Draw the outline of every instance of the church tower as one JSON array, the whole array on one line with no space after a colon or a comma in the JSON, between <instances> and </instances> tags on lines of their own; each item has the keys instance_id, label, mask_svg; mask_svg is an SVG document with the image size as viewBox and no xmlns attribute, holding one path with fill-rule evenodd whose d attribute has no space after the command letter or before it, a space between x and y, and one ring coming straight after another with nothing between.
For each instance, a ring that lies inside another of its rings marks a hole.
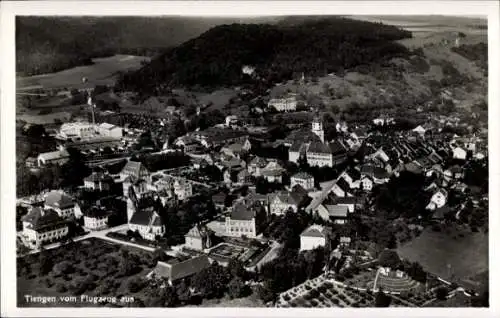
<instances>
[{"instance_id":1,"label":"church tower","mask_svg":"<svg viewBox=\"0 0 500 318\"><path fill-rule=\"evenodd\" d=\"M324 142L324 132L322 122L319 116L320 115L315 115L315 116L312 123L312 132L318 136L323 144Z\"/></svg>"}]
</instances>

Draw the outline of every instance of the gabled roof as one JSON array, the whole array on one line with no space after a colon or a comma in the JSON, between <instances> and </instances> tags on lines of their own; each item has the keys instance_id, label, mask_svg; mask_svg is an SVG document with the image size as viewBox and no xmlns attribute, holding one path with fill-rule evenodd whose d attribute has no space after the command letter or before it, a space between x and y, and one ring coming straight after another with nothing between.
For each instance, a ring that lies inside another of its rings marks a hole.
<instances>
[{"instance_id":1,"label":"gabled roof","mask_svg":"<svg viewBox=\"0 0 500 318\"><path fill-rule=\"evenodd\" d=\"M336 185L345 192L348 192L350 190L350 186L345 179L341 178L337 180Z\"/></svg>"},{"instance_id":2,"label":"gabled roof","mask_svg":"<svg viewBox=\"0 0 500 318\"><path fill-rule=\"evenodd\" d=\"M185 236L188 237L197 238L201 238L203 237L199 228L198 225L196 225L192 228L191 228Z\"/></svg>"},{"instance_id":3,"label":"gabled roof","mask_svg":"<svg viewBox=\"0 0 500 318\"><path fill-rule=\"evenodd\" d=\"M164 277L172 281L174 281L191 276L197 273L210 266L209 258L205 255L199 255L201 256L194 257L181 262L172 263L158 262L156 267L154 271L158 276Z\"/></svg>"},{"instance_id":4,"label":"gabled roof","mask_svg":"<svg viewBox=\"0 0 500 318\"><path fill-rule=\"evenodd\" d=\"M144 165L140 162L129 160L124 167L121 172L121 174L125 174L131 177L138 179L141 177L141 171L146 171L144 172L148 173L148 171Z\"/></svg>"},{"instance_id":5,"label":"gabled roof","mask_svg":"<svg viewBox=\"0 0 500 318\"><path fill-rule=\"evenodd\" d=\"M262 168L266 166L268 162L264 158L256 156L256 157L251 160L249 164L250 165L254 165L259 167Z\"/></svg>"},{"instance_id":6,"label":"gabled roof","mask_svg":"<svg viewBox=\"0 0 500 318\"><path fill-rule=\"evenodd\" d=\"M345 153L346 151L345 147L337 140L333 141L334 142L329 143L330 153L334 154L332 155L337 155Z\"/></svg>"},{"instance_id":7,"label":"gabled roof","mask_svg":"<svg viewBox=\"0 0 500 318\"><path fill-rule=\"evenodd\" d=\"M219 192L219 193L213 195L212 197L212 201L217 204L224 204L227 196L228 195L223 192Z\"/></svg>"},{"instance_id":8,"label":"gabled roof","mask_svg":"<svg viewBox=\"0 0 500 318\"><path fill-rule=\"evenodd\" d=\"M320 225L315 225L317 224L313 225L312 225L304 230L300 235L300 236L307 237L326 237L326 231L324 227Z\"/></svg>"},{"instance_id":9,"label":"gabled roof","mask_svg":"<svg viewBox=\"0 0 500 318\"><path fill-rule=\"evenodd\" d=\"M336 197L334 201L335 204L355 204L359 203L359 198L355 197Z\"/></svg>"},{"instance_id":10,"label":"gabled roof","mask_svg":"<svg viewBox=\"0 0 500 318\"><path fill-rule=\"evenodd\" d=\"M64 192L56 190L54 190L45 195L45 205L55 208L58 208L63 209L73 207L75 204L72 198L64 193Z\"/></svg>"},{"instance_id":11,"label":"gabled roof","mask_svg":"<svg viewBox=\"0 0 500 318\"><path fill-rule=\"evenodd\" d=\"M83 215L90 218L102 218L107 217L109 213L108 212L105 207L99 206L93 206L88 209L84 211L83 210Z\"/></svg>"},{"instance_id":12,"label":"gabled roof","mask_svg":"<svg viewBox=\"0 0 500 318\"><path fill-rule=\"evenodd\" d=\"M39 207L35 207L27 214L23 217L21 221L26 222L31 224L32 229L37 230L43 230L43 228L51 226L62 225L64 226L66 224L64 219L59 216L57 212L51 209L44 210L44 209Z\"/></svg>"},{"instance_id":13,"label":"gabled roof","mask_svg":"<svg viewBox=\"0 0 500 318\"><path fill-rule=\"evenodd\" d=\"M361 174L359 170L352 168L349 169L344 172L351 177L353 181L359 180L361 178Z\"/></svg>"},{"instance_id":14,"label":"gabled roof","mask_svg":"<svg viewBox=\"0 0 500 318\"><path fill-rule=\"evenodd\" d=\"M330 154L332 153L332 151L328 144L324 143L320 141L312 141L307 150L308 153Z\"/></svg>"},{"instance_id":15,"label":"gabled roof","mask_svg":"<svg viewBox=\"0 0 500 318\"><path fill-rule=\"evenodd\" d=\"M65 150L60 150L62 151L57 150L57 151L41 153L39 154L38 158L41 159L48 161L53 160L67 158L69 158L69 153Z\"/></svg>"},{"instance_id":16,"label":"gabled roof","mask_svg":"<svg viewBox=\"0 0 500 318\"><path fill-rule=\"evenodd\" d=\"M344 205L325 205L325 207L328 211L330 217L336 217L343 218L347 217L348 213L348 207Z\"/></svg>"},{"instance_id":17,"label":"gabled roof","mask_svg":"<svg viewBox=\"0 0 500 318\"><path fill-rule=\"evenodd\" d=\"M153 207L147 207L149 208L139 210L134 213L131 218L129 222L130 223L139 225L150 226L162 226L163 224L161 218L158 213L157 213Z\"/></svg>"}]
</instances>

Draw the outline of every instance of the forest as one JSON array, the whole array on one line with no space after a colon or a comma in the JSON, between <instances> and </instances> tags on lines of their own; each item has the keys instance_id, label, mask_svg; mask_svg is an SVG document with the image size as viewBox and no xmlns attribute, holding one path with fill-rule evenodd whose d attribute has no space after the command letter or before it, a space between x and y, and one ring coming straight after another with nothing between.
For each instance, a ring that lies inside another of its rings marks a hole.
<instances>
[{"instance_id":1,"label":"forest","mask_svg":"<svg viewBox=\"0 0 500 318\"><path fill-rule=\"evenodd\" d=\"M225 18L202 19L182 17L66 17L38 17L29 16L16 18L16 72L25 76L54 72L77 66L88 65L92 63L92 58L111 56L115 54L123 54L143 56L154 56L191 38L195 37L212 27L221 23L229 23L235 19Z\"/></svg>"},{"instance_id":2,"label":"forest","mask_svg":"<svg viewBox=\"0 0 500 318\"><path fill-rule=\"evenodd\" d=\"M364 64L383 61L397 56L406 57L411 54L406 48L393 41L411 37L411 33L391 26L336 17L329 17L321 19L306 19L301 23L255 24L241 24L219 25L191 40L160 55L138 70L122 74L117 85L118 89L138 91L148 94L161 93L162 89L175 86L200 86L204 88L213 88L259 82L271 84L290 79L296 74L303 72L310 76L320 76ZM256 69L251 75L243 74L242 67L246 65L251 65Z\"/></svg>"}]
</instances>

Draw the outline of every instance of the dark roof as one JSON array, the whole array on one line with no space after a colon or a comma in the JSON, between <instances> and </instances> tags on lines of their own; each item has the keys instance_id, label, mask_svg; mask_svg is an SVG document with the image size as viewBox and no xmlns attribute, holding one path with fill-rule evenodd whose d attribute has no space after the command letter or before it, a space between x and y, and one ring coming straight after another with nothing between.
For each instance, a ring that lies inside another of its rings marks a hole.
<instances>
[{"instance_id":1,"label":"dark roof","mask_svg":"<svg viewBox=\"0 0 500 318\"><path fill-rule=\"evenodd\" d=\"M361 178L361 174L359 170L352 168L350 170L349 168L346 172L353 180L354 181L359 180Z\"/></svg>"},{"instance_id":2,"label":"dark roof","mask_svg":"<svg viewBox=\"0 0 500 318\"><path fill-rule=\"evenodd\" d=\"M64 209L66 208L73 207L75 204L72 198L61 191L60 191L55 190L48 193L45 198L45 205L56 208Z\"/></svg>"},{"instance_id":3,"label":"dark roof","mask_svg":"<svg viewBox=\"0 0 500 318\"><path fill-rule=\"evenodd\" d=\"M334 155L337 155L345 153L346 151L345 147L337 140L336 140L333 142L329 143L330 152Z\"/></svg>"},{"instance_id":4,"label":"dark roof","mask_svg":"<svg viewBox=\"0 0 500 318\"><path fill-rule=\"evenodd\" d=\"M102 218L107 217L109 213L108 212L105 207L101 206L94 206L90 208L84 211L83 210L83 215L87 217L94 218Z\"/></svg>"},{"instance_id":5,"label":"dark roof","mask_svg":"<svg viewBox=\"0 0 500 318\"><path fill-rule=\"evenodd\" d=\"M337 204L356 204L359 202L359 198L355 197L336 197L334 201Z\"/></svg>"},{"instance_id":6,"label":"dark roof","mask_svg":"<svg viewBox=\"0 0 500 318\"><path fill-rule=\"evenodd\" d=\"M330 154L332 153L332 149L329 146L329 145L320 141L312 141L307 151L307 152L314 153L326 154Z\"/></svg>"},{"instance_id":7,"label":"dark roof","mask_svg":"<svg viewBox=\"0 0 500 318\"><path fill-rule=\"evenodd\" d=\"M134 213L131 218L129 222L129 223L150 226L148 225L155 226L159 226L163 225L162 221L160 217L153 207L147 207L149 208L139 210Z\"/></svg>"},{"instance_id":8,"label":"dark roof","mask_svg":"<svg viewBox=\"0 0 500 318\"><path fill-rule=\"evenodd\" d=\"M146 171L147 173L147 170L141 162L133 161L129 160L122 170L121 173L132 177L138 179L141 177L141 171Z\"/></svg>"},{"instance_id":9,"label":"dark roof","mask_svg":"<svg viewBox=\"0 0 500 318\"><path fill-rule=\"evenodd\" d=\"M174 281L191 276L197 273L210 266L209 258L205 255L199 255L201 256L194 257L181 262L172 263L158 262L156 267L154 271L157 275L168 278L169 280Z\"/></svg>"},{"instance_id":10,"label":"dark roof","mask_svg":"<svg viewBox=\"0 0 500 318\"><path fill-rule=\"evenodd\" d=\"M236 220L252 220L255 216L255 211L251 207L247 207L244 203L240 202L237 202L233 207L231 213L231 219Z\"/></svg>"},{"instance_id":11,"label":"dark roof","mask_svg":"<svg viewBox=\"0 0 500 318\"><path fill-rule=\"evenodd\" d=\"M389 176L386 170L380 167L379 167L372 165L363 165L361 168L361 173L362 175L366 175L377 178L378 179L388 178Z\"/></svg>"},{"instance_id":12,"label":"dark roof","mask_svg":"<svg viewBox=\"0 0 500 318\"><path fill-rule=\"evenodd\" d=\"M336 185L341 188L344 192L348 192L350 189L350 185L342 178L338 180L337 179Z\"/></svg>"},{"instance_id":13,"label":"dark roof","mask_svg":"<svg viewBox=\"0 0 500 318\"><path fill-rule=\"evenodd\" d=\"M348 207L343 205L327 205L325 206L328 211L330 217L334 217L343 218L347 217L348 213Z\"/></svg>"},{"instance_id":14,"label":"dark roof","mask_svg":"<svg viewBox=\"0 0 500 318\"><path fill-rule=\"evenodd\" d=\"M444 219L445 215L451 211L451 208L447 206L444 206L435 210L432 216L432 218L437 219Z\"/></svg>"},{"instance_id":15,"label":"dark roof","mask_svg":"<svg viewBox=\"0 0 500 318\"><path fill-rule=\"evenodd\" d=\"M224 192L220 192L218 193L213 195L212 197L212 201L217 204L224 204L227 196Z\"/></svg>"},{"instance_id":16,"label":"dark roof","mask_svg":"<svg viewBox=\"0 0 500 318\"><path fill-rule=\"evenodd\" d=\"M44 209L39 207L35 207L27 214L22 218L23 223L24 222L30 223L32 228L35 230L40 230L47 227L58 225L65 225L66 223L64 219L59 216L57 212L51 209L44 210Z\"/></svg>"},{"instance_id":17,"label":"dark roof","mask_svg":"<svg viewBox=\"0 0 500 318\"><path fill-rule=\"evenodd\" d=\"M300 236L317 237L324 237L326 236L326 232L324 228L324 227L317 225L311 225L311 226L304 230L300 235Z\"/></svg>"},{"instance_id":18,"label":"dark roof","mask_svg":"<svg viewBox=\"0 0 500 318\"><path fill-rule=\"evenodd\" d=\"M309 179L313 178L313 176L306 172L300 171L302 172L299 172L293 175L292 178L303 179Z\"/></svg>"},{"instance_id":19,"label":"dark roof","mask_svg":"<svg viewBox=\"0 0 500 318\"><path fill-rule=\"evenodd\" d=\"M289 149L289 151L296 152L300 152L304 143L302 142L294 142Z\"/></svg>"},{"instance_id":20,"label":"dark roof","mask_svg":"<svg viewBox=\"0 0 500 318\"><path fill-rule=\"evenodd\" d=\"M295 130L290 133L285 139L285 143L294 144L292 143L297 143L301 144L307 142L316 141L320 141L320 138L308 128L304 128L296 130Z\"/></svg>"}]
</instances>

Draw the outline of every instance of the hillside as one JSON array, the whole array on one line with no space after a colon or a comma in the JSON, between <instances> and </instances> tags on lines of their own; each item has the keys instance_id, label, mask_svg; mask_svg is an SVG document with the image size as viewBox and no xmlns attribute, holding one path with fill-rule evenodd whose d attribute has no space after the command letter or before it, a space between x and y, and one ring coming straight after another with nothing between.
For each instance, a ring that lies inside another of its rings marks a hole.
<instances>
[{"instance_id":1,"label":"hillside","mask_svg":"<svg viewBox=\"0 0 500 318\"><path fill-rule=\"evenodd\" d=\"M125 74L120 81L121 88L146 93L154 93L166 87L179 86L213 88L228 85L236 85L251 81L251 77L242 73L242 66L249 65L255 67L254 76L267 83L274 83L293 78L303 71L311 75L319 76L375 61L379 62L396 57L405 57L410 53L406 48L394 41L411 37L411 33L392 26L337 17L307 19L307 18L287 18L277 24L234 24L217 26L197 37L159 56L139 70Z\"/></svg>"},{"instance_id":2,"label":"hillside","mask_svg":"<svg viewBox=\"0 0 500 318\"><path fill-rule=\"evenodd\" d=\"M88 65L92 63L91 58L109 56L117 54L152 56L167 48L179 45L189 39L195 37L214 26L221 24L235 22L240 20L233 18L211 18L205 19L180 17L39 17L17 17L16 24L16 62L17 72L24 76L55 72L76 66Z\"/></svg>"}]
</instances>

